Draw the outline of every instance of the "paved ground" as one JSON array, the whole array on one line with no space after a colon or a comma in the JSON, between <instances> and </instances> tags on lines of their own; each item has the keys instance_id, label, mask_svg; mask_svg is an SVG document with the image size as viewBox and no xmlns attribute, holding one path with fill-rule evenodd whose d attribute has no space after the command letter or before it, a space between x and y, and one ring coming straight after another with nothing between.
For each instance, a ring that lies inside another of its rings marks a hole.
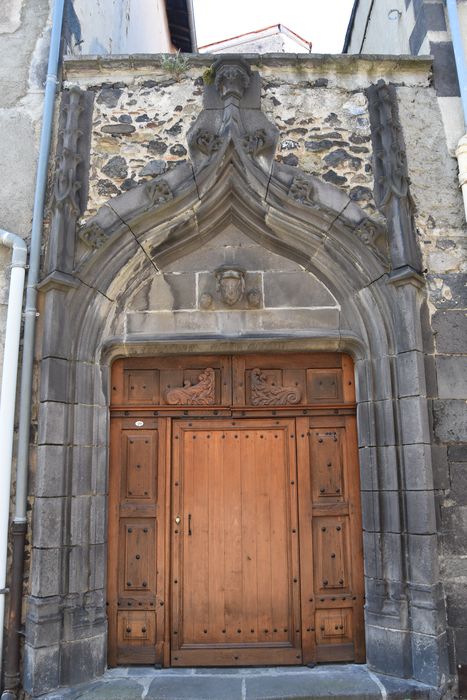
<instances>
[{"instance_id":1,"label":"paved ground","mask_svg":"<svg viewBox=\"0 0 467 700\"><path fill-rule=\"evenodd\" d=\"M207 668L187 669L168 669L160 670L149 667L135 667L111 669L99 680L69 689L61 690L42 696L41 700L346 700L435 700L437 696L427 686L371 673L364 665L348 665L321 665L311 669L306 667L242 668L211 669Z\"/></svg>"}]
</instances>

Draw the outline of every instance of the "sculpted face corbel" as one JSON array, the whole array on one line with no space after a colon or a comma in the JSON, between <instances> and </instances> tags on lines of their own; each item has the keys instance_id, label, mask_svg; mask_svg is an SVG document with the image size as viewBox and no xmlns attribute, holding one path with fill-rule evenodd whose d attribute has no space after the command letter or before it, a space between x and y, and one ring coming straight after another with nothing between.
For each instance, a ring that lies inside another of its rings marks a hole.
<instances>
[{"instance_id":1,"label":"sculpted face corbel","mask_svg":"<svg viewBox=\"0 0 467 700\"><path fill-rule=\"evenodd\" d=\"M245 290L245 273L243 269L231 267L233 268L221 268L216 271L217 287L223 303L229 306L233 306L243 298Z\"/></svg>"}]
</instances>

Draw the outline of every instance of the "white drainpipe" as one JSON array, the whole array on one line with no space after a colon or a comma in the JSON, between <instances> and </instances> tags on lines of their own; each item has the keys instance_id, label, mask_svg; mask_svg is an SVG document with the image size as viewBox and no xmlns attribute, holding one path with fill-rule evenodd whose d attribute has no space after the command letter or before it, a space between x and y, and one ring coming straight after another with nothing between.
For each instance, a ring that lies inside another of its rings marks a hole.
<instances>
[{"instance_id":1,"label":"white drainpipe","mask_svg":"<svg viewBox=\"0 0 467 700\"><path fill-rule=\"evenodd\" d=\"M12 467L13 438L19 350L25 271L27 256L27 247L24 241L17 235L0 229L0 244L12 248L11 271L6 328L0 402L0 660L2 657L5 604L7 555L9 521L10 487Z\"/></svg>"},{"instance_id":2,"label":"white drainpipe","mask_svg":"<svg viewBox=\"0 0 467 700\"><path fill-rule=\"evenodd\" d=\"M459 181L463 196L465 213L467 220L467 67L464 52L464 48L462 35L460 27L457 5L457 0L447 0L447 8L457 72L462 104L465 130L465 134L460 140L457 147L456 152L459 168Z\"/></svg>"}]
</instances>

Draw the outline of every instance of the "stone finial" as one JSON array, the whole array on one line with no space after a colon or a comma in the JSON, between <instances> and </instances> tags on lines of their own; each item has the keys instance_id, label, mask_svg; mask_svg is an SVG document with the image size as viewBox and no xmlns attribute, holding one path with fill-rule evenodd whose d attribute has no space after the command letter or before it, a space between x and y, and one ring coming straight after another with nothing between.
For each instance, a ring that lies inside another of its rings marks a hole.
<instances>
[{"instance_id":1,"label":"stone finial","mask_svg":"<svg viewBox=\"0 0 467 700\"><path fill-rule=\"evenodd\" d=\"M219 94L223 100L232 97L240 100L243 96L250 83L251 71L247 63L240 59L220 59L214 64L215 78L214 84Z\"/></svg>"}]
</instances>

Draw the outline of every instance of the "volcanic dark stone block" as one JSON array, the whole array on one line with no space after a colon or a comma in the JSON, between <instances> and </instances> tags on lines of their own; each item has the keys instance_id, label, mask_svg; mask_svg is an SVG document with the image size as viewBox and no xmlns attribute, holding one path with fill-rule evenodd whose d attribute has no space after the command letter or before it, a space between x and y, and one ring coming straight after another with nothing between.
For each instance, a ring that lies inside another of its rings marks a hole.
<instances>
[{"instance_id":1,"label":"volcanic dark stone block","mask_svg":"<svg viewBox=\"0 0 467 700\"><path fill-rule=\"evenodd\" d=\"M413 633L412 638L413 670L413 675L415 679L427 684L434 686L438 686L443 675L447 674L448 670L447 643L446 634L439 635L438 637Z\"/></svg>"},{"instance_id":2,"label":"volcanic dark stone block","mask_svg":"<svg viewBox=\"0 0 467 700\"><path fill-rule=\"evenodd\" d=\"M181 144L176 144L170 148L170 153L175 156L181 157L186 155L187 151L185 147Z\"/></svg>"},{"instance_id":3,"label":"volcanic dark stone block","mask_svg":"<svg viewBox=\"0 0 467 700\"><path fill-rule=\"evenodd\" d=\"M382 627L377 627L373 625L367 625L366 634L367 663L372 670L385 674L401 677L410 677L411 673L410 635L407 631L392 629L386 629Z\"/></svg>"},{"instance_id":4,"label":"volcanic dark stone block","mask_svg":"<svg viewBox=\"0 0 467 700\"><path fill-rule=\"evenodd\" d=\"M323 179L328 182L335 185L343 185L347 182L347 178L346 177L337 175L334 170L329 170L323 175Z\"/></svg>"},{"instance_id":5,"label":"volcanic dark stone block","mask_svg":"<svg viewBox=\"0 0 467 700\"><path fill-rule=\"evenodd\" d=\"M330 153L324 157L324 160L328 166L334 167L338 165L349 164L355 169L358 169L362 162L360 158L350 155L345 149L340 148Z\"/></svg>"},{"instance_id":6,"label":"volcanic dark stone block","mask_svg":"<svg viewBox=\"0 0 467 700\"><path fill-rule=\"evenodd\" d=\"M23 675L23 682L24 690L32 695L37 696L43 694L59 685L59 649L58 645L51 645L36 650L26 643L25 648L25 659Z\"/></svg>"},{"instance_id":7,"label":"volcanic dark stone block","mask_svg":"<svg viewBox=\"0 0 467 700\"><path fill-rule=\"evenodd\" d=\"M467 405L465 400L446 400L433 401L434 425L434 431L437 438L445 442L467 442Z\"/></svg>"},{"instance_id":8,"label":"volcanic dark stone block","mask_svg":"<svg viewBox=\"0 0 467 700\"><path fill-rule=\"evenodd\" d=\"M266 307L296 307L335 306L336 302L334 298L331 294L317 278L305 272L264 272L264 302Z\"/></svg>"},{"instance_id":9,"label":"volcanic dark stone block","mask_svg":"<svg viewBox=\"0 0 467 700\"><path fill-rule=\"evenodd\" d=\"M159 139L154 139L149 142L147 147L150 153L159 154L157 155L162 155L168 150L168 145Z\"/></svg>"},{"instance_id":10,"label":"volcanic dark stone block","mask_svg":"<svg viewBox=\"0 0 467 700\"><path fill-rule=\"evenodd\" d=\"M79 696L79 700L109 700L110 696L114 700L141 700L144 689L142 685L138 684L137 681L128 679L115 679L111 684L100 682L95 683L92 688Z\"/></svg>"},{"instance_id":11,"label":"volcanic dark stone block","mask_svg":"<svg viewBox=\"0 0 467 700\"><path fill-rule=\"evenodd\" d=\"M297 166L299 163L298 157L294 154L289 153L291 154L289 154L283 158L283 163L290 166Z\"/></svg>"},{"instance_id":12,"label":"volcanic dark stone block","mask_svg":"<svg viewBox=\"0 0 467 700\"><path fill-rule=\"evenodd\" d=\"M166 171L167 167L167 162L160 160L151 160L146 164L140 172L140 176L157 176L162 174Z\"/></svg>"},{"instance_id":13,"label":"volcanic dark stone block","mask_svg":"<svg viewBox=\"0 0 467 700\"><path fill-rule=\"evenodd\" d=\"M119 190L110 180L102 179L97 182L97 191L99 195L106 197L110 197L119 194Z\"/></svg>"},{"instance_id":14,"label":"volcanic dark stone block","mask_svg":"<svg viewBox=\"0 0 467 700\"><path fill-rule=\"evenodd\" d=\"M67 428L66 421L68 410L68 404L56 402L45 402L40 404L39 419L39 425L38 444L52 444L61 445L67 442L66 437Z\"/></svg>"},{"instance_id":15,"label":"volcanic dark stone block","mask_svg":"<svg viewBox=\"0 0 467 700\"><path fill-rule=\"evenodd\" d=\"M349 194L351 201L373 201L373 195L372 191L368 188L362 186L358 186L351 189Z\"/></svg>"},{"instance_id":16,"label":"volcanic dark stone block","mask_svg":"<svg viewBox=\"0 0 467 700\"><path fill-rule=\"evenodd\" d=\"M219 700L220 697L224 700L239 700L242 696L242 682L241 678L232 678L193 676L188 679L183 677L179 678L169 678L159 677L154 679L150 685L146 700L193 700L196 698L203 698L203 700Z\"/></svg>"},{"instance_id":17,"label":"volcanic dark stone block","mask_svg":"<svg viewBox=\"0 0 467 700\"><path fill-rule=\"evenodd\" d=\"M427 275L427 280L430 287L430 302L434 304L438 309L461 309L467 307L467 275L464 273L452 273L448 274L435 274ZM450 248L446 245L450 242L446 240L445 245L442 249ZM441 287L439 284L439 279L444 283ZM448 288L449 294L444 293Z\"/></svg>"},{"instance_id":18,"label":"volcanic dark stone block","mask_svg":"<svg viewBox=\"0 0 467 700\"><path fill-rule=\"evenodd\" d=\"M431 443L428 420L428 410L426 400L418 396L402 398L399 401L401 418L402 436L402 440L404 444L426 443Z\"/></svg>"},{"instance_id":19,"label":"volcanic dark stone block","mask_svg":"<svg viewBox=\"0 0 467 700\"><path fill-rule=\"evenodd\" d=\"M445 489L449 487L448 460L448 450L445 444L431 444L432 457L433 477L433 485L435 489Z\"/></svg>"},{"instance_id":20,"label":"volcanic dark stone block","mask_svg":"<svg viewBox=\"0 0 467 700\"><path fill-rule=\"evenodd\" d=\"M59 445L41 445L37 447L37 465L36 469L34 495L52 497L63 496L65 493L65 476L70 447Z\"/></svg>"},{"instance_id":21,"label":"volcanic dark stone block","mask_svg":"<svg viewBox=\"0 0 467 700\"><path fill-rule=\"evenodd\" d=\"M409 534L406 539L409 556L409 566L408 577L411 582L417 584L427 584L438 581L439 576L439 571L437 561L438 539L436 534L426 535L421 535Z\"/></svg>"},{"instance_id":22,"label":"volcanic dark stone block","mask_svg":"<svg viewBox=\"0 0 467 700\"><path fill-rule=\"evenodd\" d=\"M333 143L331 140L325 139L317 140L305 141L305 148L307 151L316 152L327 150L332 147Z\"/></svg>"},{"instance_id":23,"label":"volcanic dark stone block","mask_svg":"<svg viewBox=\"0 0 467 700\"><path fill-rule=\"evenodd\" d=\"M102 168L102 172L109 177L116 178L127 178L128 169L126 160L120 156L113 156Z\"/></svg>"},{"instance_id":24,"label":"volcanic dark stone block","mask_svg":"<svg viewBox=\"0 0 467 700\"><path fill-rule=\"evenodd\" d=\"M113 136L127 135L132 133L137 129L132 124L120 123L115 124L107 125L101 127L101 131L106 134L109 134Z\"/></svg>"},{"instance_id":25,"label":"volcanic dark stone block","mask_svg":"<svg viewBox=\"0 0 467 700\"><path fill-rule=\"evenodd\" d=\"M106 88L101 90L96 100L97 104L102 104L111 109L116 107L119 99L122 93L122 90L117 88Z\"/></svg>"},{"instance_id":26,"label":"volcanic dark stone block","mask_svg":"<svg viewBox=\"0 0 467 700\"><path fill-rule=\"evenodd\" d=\"M418 396L420 393L423 397L426 393L426 387L424 377L424 356L422 352L415 351L401 353L397 358L398 393L400 397L407 396Z\"/></svg>"},{"instance_id":27,"label":"volcanic dark stone block","mask_svg":"<svg viewBox=\"0 0 467 700\"><path fill-rule=\"evenodd\" d=\"M380 691L376 684L366 673L360 672L354 668L345 672L340 672L334 667L326 673L317 673L312 675L290 672L282 675L278 674L270 676L266 675L252 678L246 677L246 700L311 700L335 698L337 700L377 700L380 696Z\"/></svg>"},{"instance_id":28,"label":"volcanic dark stone block","mask_svg":"<svg viewBox=\"0 0 467 700\"><path fill-rule=\"evenodd\" d=\"M432 472L432 453L430 445L422 444L413 444L411 445L404 445L403 449L405 469L405 485L408 490L420 490L433 489L434 487Z\"/></svg>"},{"instance_id":29,"label":"volcanic dark stone block","mask_svg":"<svg viewBox=\"0 0 467 700\"><path fill-rule=\"evenodd\" d=\"M409 533L416 534L434 534L436 529L434 493L430 491L409 491L405 493L407 513L407 529Z\"/></svg>"},{"instance_id":30,"label":"volcanic dark stone block","mask_svg":"<svg viewBox=\"0 0 467 700\"><path fill-rule=\"evenodd\" d=\"M73 545L87 545L90 540L90 526L91 496L76 496L71 499L70 543Z\"/></svg>"},{"instance_id":31,"label":"volcanic dark stone block","mask_svg":"<svg viewBox=\"0 0 467 700\"><path fill-rule=\"evenodd\" d=\"M437 370L439 398L458 399L464 399L467 395L467 356L456 356L452 357L436 356L436 366ZM467 337L466 339L466 351L467 349Z\"/></svg>"},{"instance_id":32,"label":"volcanic dark stone block","mask_svg":"<svg viewBox=\"0 0 467 700\"><path fill-rule=\"evenodd\" d=\"M81 683L87 681L100 675L104 672L106 663L106 634L102 634L62 645L60 659L60 681L62 685L72 685Z\"/></svg>"},{"instance_id":33,"label":"volcanic dark stone block","mask_svg":"<svg viewBox=\"0 0 467 700\"><path fill-rule=\"evenodd\" d=\"M46 358L41 362L40 383L40 401L49 401L68 402L68 381L69 363L65 360L57 358Z\"/></svg>"},{"instance_id":34,"label":"volcanic dark stone block","mask_svg":"<svg viewBox=\"0 0 467 700\"><path fill-rule=\"evenodd\" d=\"M467 462L467 444L454 444L449 446L447 450L447 455L450 462Z\"/></svg>"},{"instance_id":35,"label":"volcanic dark stone block","mask_svg":"<svg viewBox=\"0 0 467 700\"><path fill-rule=\"evenodd\" d=\"M167 134L170 134L171 136L175 136L179 135L182 131L182 121L181 119L169 128L165 130Z\"/></svg>"},{"instance_id":36,"label":"volcanic dark stone block","mask_svg":"<svg viewBox=\"0 0 467 700\"><path fill-rule=\"evenodd\" d=\"M36 498L34 502L33 521L34 532L33 543L35 547L59 547L62 539L62 528L61 524L63 515L64 498Z\"/></svg>"},{"instance_id":37,"label":"volcanic dark stone block","mask_svg":"<svg viewBox=\"0 0 467 700\"><path fill-rule=\"evenodd\" d=\"M463 505L456 505L449 507L442 507L441 511L442 525L442 531L441 535L443 544L446 552L455 555L466 555L467 529L467 506Z\"/></svg>"},{"instance_id":38,"label":"volcanic dark stone block","mask_svg":"<svg viewBox=\"0 0 467 700\"><path fill-rule=\"evenodd\" d=\"M60 589L60 578L58 574L60 569L61 555L61 550L57 548L41 549L33 548L31 558L31 593L35 596L46 597L59 595Z\"/></svg>"},{"instance_id":39,"label":"volcanic dark stone block","mask_svg":"<svg viewBox=\"0 0 467 700\"><path fill-rule=\"evenodd\" d=\"M437 311L432 318L432 325L436 338L436 347L439 353L456 353L463 354L466 350L467 326L467 312L458 310Z\"/></svg>"}]
</instances>

